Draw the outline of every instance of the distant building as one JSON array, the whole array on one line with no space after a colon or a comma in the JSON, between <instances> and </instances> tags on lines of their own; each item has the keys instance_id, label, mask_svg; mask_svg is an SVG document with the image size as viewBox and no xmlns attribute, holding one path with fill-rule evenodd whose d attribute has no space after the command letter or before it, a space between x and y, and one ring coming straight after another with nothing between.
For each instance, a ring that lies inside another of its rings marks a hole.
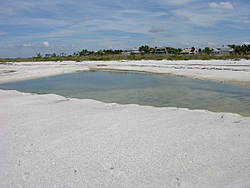
<instances>
[{"instance_id":1,"label":"distant building","mask_svg":"<svg viewBox=\"0 0 250 188\"><path fill-rule=\"evenodd\" d=\"M156 54L168 54L168 52L167 47L155 47L154 52Z\"/></svg>"},{"instance_id":2,"label":"distant building","mask_svg":"<svg viewBox=\"0 0 250 188\"><path fill-rule=\"evenodd\" d=\"M133 49L129 49L123 50L122 54L126 55L139 54L140 54L140 51L136 48L131 48Z\"/></svg>"},{"instance_id":3,"label":"distant building","mask_svg":"<svg viewBox=\"0 0 250 188\"><path fill-rule=\"evenodd\" d=\"M228 46L224 46L217 48L213 50L213 54L220 55L231 55L229 54L233 53L234 49Z\"/></svg>"},{"instance_id":4,"label":"distant building","mask_svg":"<svg viewBox=\"0 0 250 188\"><path fill-rule=\"evenodd\" d=\"M198 49L196 47L192 47L190 48L185 48L179 53L182 54L198 54Z\"/></svg>"}]
</instances>

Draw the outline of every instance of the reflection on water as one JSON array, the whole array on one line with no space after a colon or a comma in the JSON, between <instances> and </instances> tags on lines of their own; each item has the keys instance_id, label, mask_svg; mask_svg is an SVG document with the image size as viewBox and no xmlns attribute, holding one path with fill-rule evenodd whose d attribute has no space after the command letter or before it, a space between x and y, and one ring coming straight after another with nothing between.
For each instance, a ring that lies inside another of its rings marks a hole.
<instances>
[{"instance_id":1,"label":"reflection on water","mask_svg":"<svg viewBox=\"0 0 250 188\"><path fill-rule=\"evenodd\" d=\"M109 72L98 71L94 72L86 72L67 74L26 81L5 84L1 84L0 88L5 89L15 89L23 92L46 93L53 93L73 98L94 99L105 102L114 102L122 104L132 104L147 105L161 107L174 107L194 109L204 109L216 112L228 112L237 113L246 116L250 116L250 87L223 83L203 81L179 77L156 74L150 74L127 72Z\"/></svg>"}]
</instances>

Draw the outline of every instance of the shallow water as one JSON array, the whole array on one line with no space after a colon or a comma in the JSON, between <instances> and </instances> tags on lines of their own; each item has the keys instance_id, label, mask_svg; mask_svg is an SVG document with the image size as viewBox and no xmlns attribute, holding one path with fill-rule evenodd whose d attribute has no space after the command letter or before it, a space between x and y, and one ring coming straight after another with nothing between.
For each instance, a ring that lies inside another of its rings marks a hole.
<instances>
[{"instance_id":1,"label":"shallow water","mask_svg":"<svg viewBox=\"0 0 250 188\"><path fill-rule=\"evenodd\" d=\"M132 104L147 105L161 107L174 107L194 109L203 109L215 112L230 112L250 117L250 87L217 82L212 82L173 76L169 76L160 74L153 74L126 72L93 71L95 72L83 72L54 76L19 82L4 84L0 84L0 89L13 89L24 92L39 93L53 93L72 98L94 99L105 102L114 102L122 104Z\"/></svg>"}]
</instances>

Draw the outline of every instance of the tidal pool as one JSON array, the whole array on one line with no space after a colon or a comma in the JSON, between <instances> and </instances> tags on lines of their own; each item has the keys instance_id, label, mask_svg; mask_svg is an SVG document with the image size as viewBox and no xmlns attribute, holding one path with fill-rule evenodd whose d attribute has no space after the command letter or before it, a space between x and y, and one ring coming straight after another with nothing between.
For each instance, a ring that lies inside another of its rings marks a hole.
<instances>
[{"instance_id":1,"label":"tidal pool","mask_svg":"<svg viewBox=\"0 0 250 188\"><path fill-rule=\"evenodd\" d=\"M236 113L245 116L250 116L250 87L217 82L212 82L173 76L169 76L161 74L152 74L129 72L92 71L87 72L81 72L54 76L25 81L4 84L0 84L0 88L3 89L16 90L24 92L44 94L52 93L71 98L92 99L108 103L113 102L123 104L133 104L146 105L160 107L173 107L195 109L203 109L215 112L227 112Z\"/></svg>"}]
</instances>

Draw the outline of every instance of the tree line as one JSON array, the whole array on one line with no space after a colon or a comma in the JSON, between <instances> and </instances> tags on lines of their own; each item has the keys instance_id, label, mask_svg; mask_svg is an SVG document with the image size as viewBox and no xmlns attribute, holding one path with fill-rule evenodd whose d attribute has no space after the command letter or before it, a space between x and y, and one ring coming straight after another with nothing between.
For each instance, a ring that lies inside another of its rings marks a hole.
<instances>
[{"instance_id":1,"label":"tree line","mask_svg":"<svg viewBox=\"0 0 250 188\"><path fill-rule=\"evenodd\" d=\"M45 54L44 58L63 57L76 57L85 56L96 55L98 56L109 55L121 54L125 51L121 49L116 50L118 49L112 50L114 49L107 49L96 51L91 51L87 49L82 49L84 50L79 51L67 56L66 53L61 53L57 54L55 53L49 54ZM250 53L250 44L248 45L245 44L241 45L237 45L234 44L230 45L226 45L228 46L234 50L233 53L233 54L240 55L249 55ZM147 54L152 54L156 51L154 50L158 47L151 47L147 45L143 45L139 47L138 50L142 55ZM179 48L166 47L168 54L175 55L179 55L182 50L183 49ZM214 49L209 47L205 47L204 49L199 48L198 51L201 54L207 54L209 55L213 53ZM42 53L37 53L36 56L38 58L43 58L41 54Z\"/></svg>"},{"instance_id":2,"label":"tree line","mask_svg":"<svg viewBox=\"0 0 250 188\"><path fill-rule=\"evenodd\" d=\"M230 47L234 49L234 53L236 54L243 55L250 54L250 44L248 45L244 44L240 46L241 45L237 45L233 44L234 45L227 45Z\"/></svg>"},{"instance_id":3,"label":"tree line","mask_svg":"<svg viewBox=\"0 0 250 188\"><path fill-rule=\"evenodd\" d=\"M237 45L234 44L230 45L226 45L233 49L233 54L240 55L246 55L250 54L250 44L248 45L245 44L241 45ZM199 49L199 53L204 53L209 54L213 53L214 49L213 48L205 47L203 50Z\"/></svg>"}]
</instances>

